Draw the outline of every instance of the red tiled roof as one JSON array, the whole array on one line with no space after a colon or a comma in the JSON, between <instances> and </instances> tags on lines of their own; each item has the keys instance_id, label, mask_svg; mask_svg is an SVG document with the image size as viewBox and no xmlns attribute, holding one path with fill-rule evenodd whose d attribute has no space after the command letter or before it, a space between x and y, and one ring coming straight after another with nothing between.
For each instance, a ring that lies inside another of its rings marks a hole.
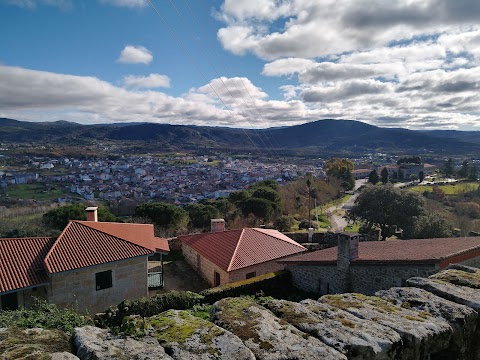
<instances>
[{"instance_id":1,"label":"red tiled roof","mask_svg":"<svg viewBox=\"0 0 480 360\"><path fill-rule=\"evenodd\" d=\"M42 237L40 238L22 238L0 239L0 293L33 286L48 282L48 277L43 267L43 259L54 243L54 238Z\"/></svg>"},{"instance_id":2,"label":"red tiled roof","mask_svg":"<svg viewBox=\"0 0 480 360\"><path fill-rule=\"evenodd\" d=\"M56 241L46 256L44 262L46 269L49 273L55 273L77 269L90 266L142 256L150 255L153 251L145 247L136 244L132 242L104 232L90 226L92 222L87 227L86 222L71 221L66 227Z\"/></svg>"},{"instance_id":3,"label":"red tiled roof","mask_svg":"<svg viewBox=\"0 0 480 360\"><path fill-rule=\"evenodd\" d=\"M119 223L109 222L77 221L82 224L103 232L128 241L154 251L157 251L165 253L169 253L169 247L167 239L159 238L154 236L154 226L150 224Z\"/></svg>"},{"instance_id":4,"label":"red tiled roof","mask_svg":"<svg viewBox=\"0 0 480 360\"><path fill-rule=\"evenodd\" d=\"M199 234L178 237L181 241L211 261L225 271L232 271L302 252L306 250L305 248L286 236L275 230L271 230L255 228L245 228L247 229L233 230L220 232Z\"/></svg>"},{"instance_id":5,"label":"red tiled roof","mask_svg":"<svg viewBox=\"0 0 480 360\"><path fill-rule=\"evenodd\" d=\"M445 238L402 240L363 242L359 242L359 257L351 263L374 262L430 262L439 263L443 260L473 251L480 250L480 237L464 237L460 238ZM337 257L337 247L334 247L287 258L282 260L283 263L336 263Z\"/></svg>"}]
</instances>

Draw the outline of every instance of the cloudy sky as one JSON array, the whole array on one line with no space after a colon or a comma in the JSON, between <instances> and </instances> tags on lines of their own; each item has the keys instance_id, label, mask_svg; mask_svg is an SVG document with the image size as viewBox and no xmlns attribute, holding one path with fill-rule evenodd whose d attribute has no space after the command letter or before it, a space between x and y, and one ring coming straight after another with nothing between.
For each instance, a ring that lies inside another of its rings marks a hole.
<instances>
[{"instance_id":1,"label":"cloudy sky","mask_svg":"<svg viewBox=\"0 0 480 360\"><path fill-rule=\"evenodd\" d=\"M148 122L257 128L298 124L321 119L353 119L384 127L401 127L413 129L445 129L480 130L480 0L149 0L0 0L0 117L34 121L68 120L81 123Z\"/></svg>"}]
</instances>

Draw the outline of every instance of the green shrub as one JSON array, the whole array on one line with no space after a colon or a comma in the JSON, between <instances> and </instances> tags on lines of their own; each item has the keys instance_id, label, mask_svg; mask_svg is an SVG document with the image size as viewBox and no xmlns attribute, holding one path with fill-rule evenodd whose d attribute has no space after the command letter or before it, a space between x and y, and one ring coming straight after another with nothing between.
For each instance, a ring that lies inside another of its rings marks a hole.
<instances>
[{"instance_id":1,"label":"green shrub","mask_svg":"<svg viewBox=\"0 0 480 360\"><path fill-rule=\"evenodd\" d=\"M70 309L60 310L54 305L49 303L42 299L36 299L35 304L31 309L22 308L17 310L12 310L0 311L0 327L40 328L51 329L57 329L62 330L67 333L71 333L74 327L88 325L92 325L93 321L88 317L83 316L74 310Z\"/></svg>"},{"instance_id":2,"label":"green shrub","mask_svg":"<svg viewBox=\"0 0 480 360\"><path fill-rule=\"evenodd\" d=\"M194 305L199 304L203 301L204 297L196 293L188 291L172 291L170 292L156 295L152 297L143 297L133 301L126 300L119 304L116 308L112 308L108 310L103 318L96 318L97 325L102 326L119 326L125 316L134 315L138 315L142 317L150 317L161 313L170 309L183 310L192 308Z\"/></svg>"},{"instance_id":3,"label":"green shrub","mask_svg":"<svg viewBox=\"0 0 480 360\"><path fill-rule=\"evenodd\" d=\"M259 276L249 279L230 283L217 287L204 290L200 294L204 296L204 302L211 304L221 299L228 297L233 297L251 295L271 296L279 298L287 297L292 291L292 287L290 279L290 273L286 271L278 271Z\"/></svg>"}]
</instances>

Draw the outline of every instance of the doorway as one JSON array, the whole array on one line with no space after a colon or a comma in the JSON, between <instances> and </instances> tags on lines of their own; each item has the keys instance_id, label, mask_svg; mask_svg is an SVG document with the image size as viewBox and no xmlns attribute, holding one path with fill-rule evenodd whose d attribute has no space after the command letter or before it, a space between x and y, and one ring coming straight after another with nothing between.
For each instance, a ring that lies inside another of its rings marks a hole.
<instances>
[{"instance_id":1,"label":"doorway","mask_svg":"<svg viewBox=\"0 0 480 360\"><path fill-rule=\"evenodd\" d=\"M17 292L12 293L6 294L1 296L1 306L2 310L14 310L18 309L18 301Z\"/></svg>"}]
</instances>

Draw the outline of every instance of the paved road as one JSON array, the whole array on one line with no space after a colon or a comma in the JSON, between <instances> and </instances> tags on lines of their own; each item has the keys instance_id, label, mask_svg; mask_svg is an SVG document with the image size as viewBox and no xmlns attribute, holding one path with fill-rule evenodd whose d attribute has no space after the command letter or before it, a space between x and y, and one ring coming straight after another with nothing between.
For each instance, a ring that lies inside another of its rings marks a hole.
<instances>
[{"instance_id":1,"label":"paved road","mask_svg":"<svg viewBox=\"0 0 480 360\"><path fill-rule=\"evenodd\" d=\"M353 206L358 194L356 191L359 187L366 184L366 179L356 180L354 190L355 194L350 197L345 203L335 206L328 208L325 213L329 219L332 226L332 231L336 232L340 232L344 230L344 229L348 224L347 220L343 216L344 211L349 209ZM339 213L341 214L336 214L335 212Z\"/></svg>"}]
</instances>

